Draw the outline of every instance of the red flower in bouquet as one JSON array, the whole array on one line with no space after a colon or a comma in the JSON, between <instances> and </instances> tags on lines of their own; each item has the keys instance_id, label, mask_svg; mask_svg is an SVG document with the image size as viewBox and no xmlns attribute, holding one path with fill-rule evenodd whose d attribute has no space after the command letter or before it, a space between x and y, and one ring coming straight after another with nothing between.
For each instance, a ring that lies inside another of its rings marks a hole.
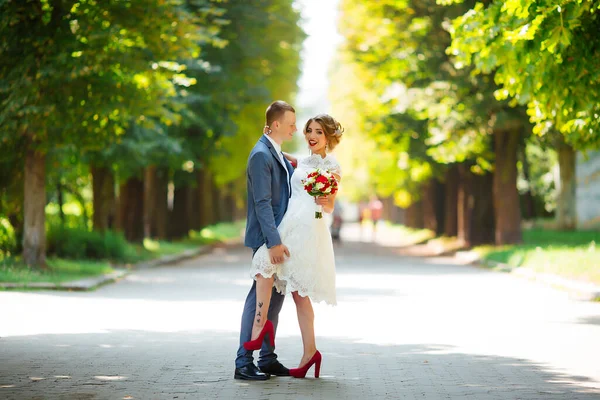
<instances>
[{"instance_id":1,"label":"red flower in bouquet","mask_svg":"<svg viewBox=\"0 0 600 400\"><path fill-rule=\"evenodd\" d=\"M338 183L334 175L327 171L317 169L317 170L307 175L307 178L303 182L305 191L310 195L314 197L335 194L338 189ZM315 218L322 218L322 208L320 205L319 208L315 213Z\"/></svg>"}]
</instances>

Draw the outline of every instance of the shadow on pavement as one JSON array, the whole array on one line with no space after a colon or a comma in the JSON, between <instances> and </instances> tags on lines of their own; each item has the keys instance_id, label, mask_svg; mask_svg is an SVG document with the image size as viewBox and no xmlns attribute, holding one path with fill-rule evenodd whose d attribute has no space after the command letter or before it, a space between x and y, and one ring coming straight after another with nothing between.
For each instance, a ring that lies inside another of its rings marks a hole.
<instances>
[{"instance_id":1,"label":"shadow on pavement","mask_svg":"<svg viewBox=\"0 0 600 400\"><path fill-rule=\"evenodd\" d=\"M578 322L578 323L583 324L592 325L596 325L600 326L600 316L587 316L589 317L581 318Z\"/></svg>"},{"instance_id":2,"label":"shadow on pavement","mask_svg":"<svg viewBox=\"0 0 600 400\"><path fill-rule=\"evenodd\" d=\"M591 382L588 378L563 374L523 359L455 352L450 346L432 344L382 345L355 342L344 338L317 338L323 357L321 379L299 379L275 377L266 382L245 382L232 379L234 354L237 346L237 335L224 332L173 332L165 333L129 330L97 334L45 335L1 339L2 361L0 368L0 397L4 399L191 399L208 398L343 399L452 399L456 398L489 399L556 399L591 400L600 398L600 390L585 386ZM300 357L300 336L278 338L280 361L292 368Z\"/></svg>"}]
</instances>

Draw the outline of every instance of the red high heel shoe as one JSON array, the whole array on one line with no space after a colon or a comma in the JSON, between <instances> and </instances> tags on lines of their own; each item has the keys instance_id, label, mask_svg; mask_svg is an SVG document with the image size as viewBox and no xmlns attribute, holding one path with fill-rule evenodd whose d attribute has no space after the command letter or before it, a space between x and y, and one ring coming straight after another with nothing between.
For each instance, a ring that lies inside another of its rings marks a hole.
<instances>
[{"instance_id":1,"label":"red high heel shoe","mask_svg":"<svg viewBox=\"0 0 600 400\"><path fill-rule=\"evenodd\" d=\"M275 341L274 327L271 321L267 320L265 324L258 337L254 340L248 341L243 344L244 348L249 351L252 350L258 350L261 348L266 334L269 334L270 343L271 347L275 347Z\"/></svg>"},{"instance_id":2,"label":"red high heel shoe","mask_svg":"<svg viewBox=\"0 0 600 400\"><path fill-rule=\"evenodd\" d=\"M298 378L305 378L307 372L312 365L315 364L315 375L314 373L315 378L319 378L322 358L321 353L317 350L316 352L307 364L300 368L295 368L289 369L289 375Z\"/></svg>"}]
</instances>

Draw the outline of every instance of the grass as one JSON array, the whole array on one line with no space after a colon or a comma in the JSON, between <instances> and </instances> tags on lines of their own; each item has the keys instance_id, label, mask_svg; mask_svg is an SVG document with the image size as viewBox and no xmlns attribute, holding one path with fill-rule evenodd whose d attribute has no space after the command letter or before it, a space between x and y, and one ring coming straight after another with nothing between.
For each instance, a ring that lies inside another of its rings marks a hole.
<instances>
[{"instance_id":1,"label":"grass","mask_svg":"<svg viewBox=\"0 0 600 400\"><path fill-rule=\"evenodd\" d=\"M22 264L20 257L0 253L0 282L20 283L37 282L46 282L59 283L114 272L113 266L110 260L96 260L53 258L47 258L48 269L43 270L30 268ZM128 243L125 257L126 263L132 263L154 259L162 256L180 253L186 250L196 249L200 246L239 237L245 225L244 220L233 223L221 223L207 227L198 232L191 231L189 237L176 242L160 241L145 239L142 244L136 244Z\"/></svg>"},{"instance_id":2,"label":"grass","mask_svg":"<svg viewBox=\"0 0 600 400\"><path fill-rule=\"evenodd\" d=\"M190 231L190 238L192 241L197 240L208 242L221 241L225 241L230 239L239 237L244 229L245 227L245 221L239 221L232 223L221 223L209 226L203 229L200 232Z\"/></svg>"},{"instance_id":3,"label":"grass","mask_svg":"<svg viewBox=\"0 0 600 400\"><path fill-rule=\"evenodd\" d=\"M152 259L162 256L176 254L188 250L196 249L200 246L229 240L239 238L245 226L245 221L238 221L233 223L220 223L203 228L201 231L190 231L189 236L186 238L176 242L160 241L149 239L145 239L142 245L135 246L135 254L129 255L132 260L140 261Z\"/></svg>"},{"instance_id":4,"label":"grass","mask_svg":"<svg viewBox=\"0 0 600 400\"><path fill-rule=\"evenodd\" d=\"M53 258L47 259L47 269L43 270L33 269L22 265L19 258L4 259L0 265L0 282L20 283L35 282L49 282L56 283L70 281L103 274L110 273L114 271L111 265L108 261L72 260Z\"/></svg>"},{"instance_id":5,"label":"grass","mask_svg":"<svg viewBox=\"0 0 600 400\"><path fill-rule=\"evenodd\" d=\"M204 243L196 243L187 241L173 242L161 241L157 241L150 239L145 239L143 243L143 247L153 258L166 255L170 255L180 253L187 250L194 249L203 244Z\"/></svg>"},{"instance_id":6,"label":"grass","mask_svg":"<svg viewBox=\"0 0 600 400\"><path fill-rule=\"evenodd\" d=\"M396 237L401 239L402 245L409 245L422 243L435 237L435 233L433 231L426 229L418 229L410 228L404 225L391 224L386 222L385 227L386 234L391 234Z\"/></svg>"},{"instance_id":7,"label":"grass","mask_svg":"<svg viewBox=\"0 0 600 400\"><path fill-rule=\"evenodd\" d=\"M566 277L600 284L600 231L575 231L569 232L545 230L537 228L523 230L523 244L497 247L491 246L481 246L474 249L484 259L507 264L516 267L526 267L538 272L556 274Z\"/></svg>"}]
</instances>

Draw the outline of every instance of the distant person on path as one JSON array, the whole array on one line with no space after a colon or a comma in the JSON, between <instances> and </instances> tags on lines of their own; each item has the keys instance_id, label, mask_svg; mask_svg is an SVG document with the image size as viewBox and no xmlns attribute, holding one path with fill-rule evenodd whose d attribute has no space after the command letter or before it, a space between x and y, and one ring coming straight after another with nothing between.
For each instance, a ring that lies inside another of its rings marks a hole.
<instances>
[{"instance_id":1,"label":"distant person on path","mask_svg":"<svg viewBox=\"0 0 600 400\"><path fill-rule=\"evenodd\" d=\"M364 222L368 217L369 212L366 204L362 201L360 203L359 201L358 212L358 218L360 234L360 240L362 241L363 238Z\"/></svg>"},{"instance_id":2,"label":"distant person on path","mask_svg":"<svg viewBox=\"0 0 600 400\"><path fill-rule=\"evenodd\" d=\"M372 240L374 241L376 240L377 226L379 222L382 217L383 208L383 204L378 198L374 196L369 203L370 218L371 218L373 228L372 233Z\"/></svg>"},{"instance_id":3,"label":"distant person on path","mask_svg":"<svg viewBox=\"0 0 600 400\"><path fill-rule=\"evenodd\" d=\"M330 115L320 114L308 120L304 128L304 136L311 153L308 157L298 159L286 154L287 159L297 166L291 178L291 197L287 211L278 228L255 253L252 264L251 275L256 281L256 305L251 340L243 344L246 349L259 349L267 335L272 346L274 345L274 334L270 312L265 320L264 310L270 309L275 293L279 296L290 292L296 305L303 346L303 355L297 368L289 369L289 375L298 378L304 378L309 368L315 365L315 377L319 377L322 357L316 346L314 327L314 313L311 301L323 301L331 305L337 304L335 286L335 263L332 239L326 219L317 217L315 212L318 204L327 213L333 212L336 194L313 197L306 192L304 186L308 175L318 170L332 173L339 183L341 171L338 161L329 153L339 142L343 132L341 125ZM271 244L285 242L287 258L274 257L268 248ZM269 199L254 195L255 208L262 202L269 204Z\"/></svg>"}]
</instances>

